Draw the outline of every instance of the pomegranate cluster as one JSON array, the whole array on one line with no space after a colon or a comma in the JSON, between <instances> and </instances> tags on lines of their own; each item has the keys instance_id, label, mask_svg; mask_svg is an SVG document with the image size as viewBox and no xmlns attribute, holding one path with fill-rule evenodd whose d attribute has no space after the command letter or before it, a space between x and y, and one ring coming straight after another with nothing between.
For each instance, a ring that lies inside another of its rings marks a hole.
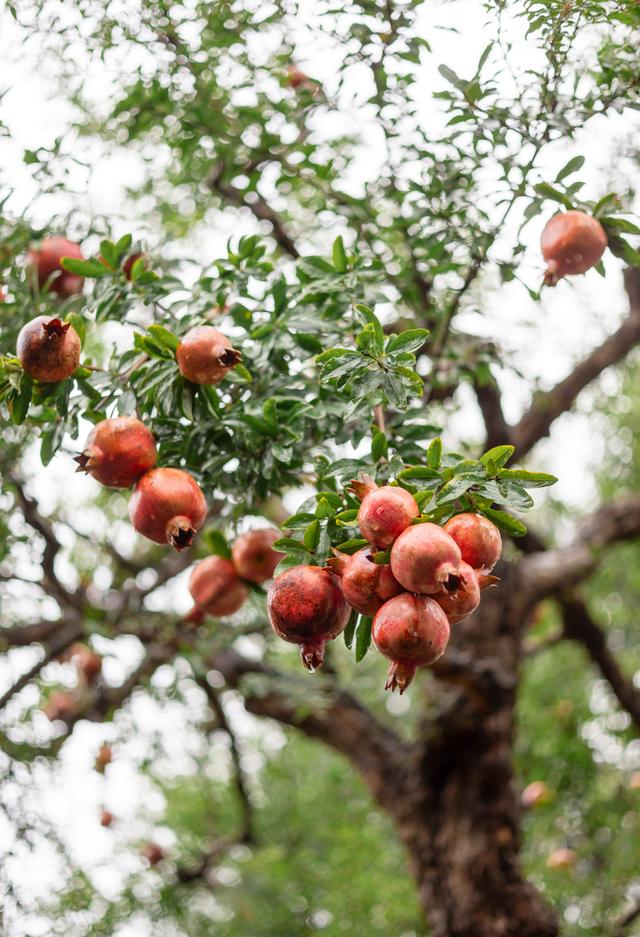
<instances>
[{"instance_id":1,"label":"pomegranate cluster","mask_svg":"<svg viewBox=\"0 0 640 937\"><path fill-rule=\"evenodd\" d=\"M248 598L250 584L260 585L271 578L283 555L272 547L281 534L271 527L251 530L239 536L233 544L230 558L214 555L208 557L197 563L192 571L188 588L195 605L187 617L188 621L198 623L207 615L219 617L235 614Z\"/></svg>"},{"instance_id":2,"label":"pomegranate cluster","mask_svg":"<svg viewBox=\"0 0 640 937\"><path fill-rule=\"evenodd\" d=\"M499 530L487 518L471 512L452 517L444 526L420 520L420 507L409 492L394 485L379 486L369 476L352 484L352 490L361 500L357 521L361 532L369 545L350 556L335 550L326 567L306 565L293 567L274 579L268 598L269 615L274 631L286 641L300 645L302 661L310 670L322 665L325 643L343 632L353 611L372 618L372 640L377 649L391 661L386 688L403 692L412 680L417 668L433 664L444 652L450 636L450 628L470 615L479 606L481 589L497 581L491 573L500 556L502 545Z\"/></svg>"}]
</instances>

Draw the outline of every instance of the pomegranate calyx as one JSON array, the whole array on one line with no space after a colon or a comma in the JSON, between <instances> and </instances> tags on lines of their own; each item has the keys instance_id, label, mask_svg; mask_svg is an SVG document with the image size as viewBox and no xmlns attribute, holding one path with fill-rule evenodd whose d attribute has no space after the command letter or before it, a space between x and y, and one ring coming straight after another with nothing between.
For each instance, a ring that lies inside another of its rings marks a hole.
<instances>
[{"instance_id":1,"label":"pomegranate calyx","mask_svg":"<svg viewBox=\"0 0 640 937\"><path fill-rule=\"evenodd\" d=\"M351 481L347 489L355 495L355 497L362 501L366 495L377 489L379 487L373 478L367 474L363 474L361 480L351 480Z\"/></svg>"},{"instance_id":2,"label":"pomegranate calyx","mask_svg":"<svg viewBox=\"0 0 640 937\"><path fill-rule=\"evenodd\" d=\"M415 674L416 668L414 665L400 661L392 663L389 669L385 689L394 692L397 688L401 696L412 681Z\"/></svg>"},{"instance_id":3,"label":"pomegranate calyx","mask_svg":"<svg viewBox=\"0 0 640 937\"><path fill-rule=\"evenodd\" d=\"M481 591L487 588L495 586L500 582L500 578L496 576L492 575L482 574L478 574L477 578L479 587Z\"/></svg>"},{"instance_id":4,"label":"pomegranate calyx","mask_svg":"<svg viewBox=\"0 0 640 937\"><path fill-rule=\"evenodd\" d=\"M88 468L90 457L84 451L73 458L73 461L77 463L78 466L75 471L77 473L83 473L88 474L89 470Z\"/></svg>"},{"instance_id":5,"label":"pomegranate calyx","mask_svg":"<svg viewBox=\"0 0 640 937\"><path fill-rule=\"evenodd\" d=\"M66 334L70 327L70 323L64 322L58 318L53 318L45 322L41 325L49 338L61 338Z\"/></svg>"},{"instance_id":6,"label":"pomegranate calyx","mask_svg":"<svg viewBox=\"0 0 640 937\"><path fill-rule=\"evenodd\" d=\"M232 348L225 348L216 358L220 365L229 368L233 367L240 363L242 359L242 354L239 350Z\"/></svg>"},{"instance_id":7,"label":"pomegranate calyx","mask_svg":"<svg viewBox=\"0 0 640 937\"><path fill-rule=\"evenodd\" d=\"M326 566L329 567L332 572L339 576L342 576L349 562L349 556L332 547L331 550L333 556L327 560Z\"/></svg>"},{"instance_id":8,"label":"pomegranate calyx","mask_svg":"<svg viewBox=\"0 0 640 937\"><path fill-rule=\"evenodd\" d=\"M185 517L173 517L167 525L167 542L179 552L189 547L193 540L196 532L189 518Z\"/></svg>"},{"instance_id":9,"label":"pomegranate calyx","mask_svg":"<svg viewBox=\"0 0 640 937\"><path fill-rule=\"evenodd\" d=\"M325 647L325 641L318 643L306 643L301 645L300 651L302 662L309 671L313 672L321 667L324 661Z\"/></svg>"}]
</instances>

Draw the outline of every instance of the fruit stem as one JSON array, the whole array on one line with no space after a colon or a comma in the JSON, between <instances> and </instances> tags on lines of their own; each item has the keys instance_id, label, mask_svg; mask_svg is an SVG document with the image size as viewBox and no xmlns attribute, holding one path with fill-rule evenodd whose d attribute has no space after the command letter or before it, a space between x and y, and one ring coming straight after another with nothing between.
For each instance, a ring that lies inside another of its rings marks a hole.
<instances>
[{"instance_id":1,"label":"fruit stem","mask_svg":"<svg viewBox=\"0 0 640 937\"><path fill-rule=\"evenodd\" d=\"M302 662L309 671L313 672L322 666L324 660L325 646L325 642L321 641L318 643L307 643L301 645L300 651Z\"/></svg>"},{"instance_id":2,"label":"fruit stem","mask_svg":"<svg viewBox=\"0 0 640 937\"><path fill-rule=\"evenodd\" d=\"M415 665L408 662L396 661L391 664L389 670L385 689L394 692L397 687L401 696L412 681L414 677L416 669Z\"/></svg>"}]
</instances>

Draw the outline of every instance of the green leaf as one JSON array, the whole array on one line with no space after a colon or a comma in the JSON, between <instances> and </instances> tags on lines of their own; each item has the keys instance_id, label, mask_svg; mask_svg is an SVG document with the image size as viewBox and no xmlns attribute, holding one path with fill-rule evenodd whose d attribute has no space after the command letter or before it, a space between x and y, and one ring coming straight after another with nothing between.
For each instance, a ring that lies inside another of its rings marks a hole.
<instances>
[{"instance_id":1,"label":"green leaf","mask_svg":"<svg viewBox=\"0 0 640 937\"><path fill-rule=\"evenodd\" d=\"M376 431L373 436L371 446L371 453L372 459L375 463L388 455L388 443L384 432L380 431Z\"/></svg>"},{"instance_id":2,"label":"green leaf","mask_svg":"<svg viewBox=\"0 0 640 937\"><path fill-rule=\"evenodd\" d=\"M308 524L312 522L315 518L314 514L305 512L295 514L290 517L281 525L283 529L302 529L306 528Z\"/></svg>"},{"instance_id":3,"label":"green leaf","mask_svg":"<svg viewBox=\"0 0 640 937\"><path fill-rule=\"evenodd\" d=\"M413 352L419 350L425 343L430 333L428 329L411 329L391 336L387 341L386 350L387 354L398 351Z\"/></svg>"},{"instance_id":4,"label":"green leaf","mask_svg":"<svg viewBox=\"0 0 640 937\"><path fill-rule=\"evenodd\" d=\"M628 220L620 217L610 217L602 217L599 219L606 231L611 229L625 232L626 233L634 235L640 235L640 227Z\"/></svg>"},{"instance_id":5,"label":"green leaf","mask_svg":"<svg viewBox=\"0 0 640 937\"><path fill-rule=\"evenodd\" d=\"M368 542L366 539L358 538L353 538L337 545L336 549L347 554L351 555L366 546Z\"/></svg>"},{"instance_id":6,"label":"green leaf","mask_svg":"<svg viewBox=\"0 0 640 937\"><path fill-rule=\"evenodd\" d=\"M491 508L485 508L481 512L500 528L512 536L517 537L521 537L525 535L527 531L526 527L521 521L502 511Z\"/></svg>"},{"instance_id":7,"label":"green leaf","mask_svg":"<svg viewBox=\"0 0 640 937\"><path fill-rule=\"evenodd\" d=\"M555 181L560 182L567 177L582 168L585 162L585 157L580 155L569 160L556 176Z\"/></svg>"},{"instance_id":8,"label":"green leaf","mask_svg":"<svg viewBox=\"0 0 640 937\"><path fill-rule=\"evenodd\" d=\"M343 634L344 641L347 649L351 650L357 622L359 616L357 612L353 611Z\"/></svg>"},{"instance_id":9,"label":"green leaf","mask_svg":"<svg viewBox=\"0 0 640 937\"><path fill-rule=\"evenodd\" d=\"M203 535L203 539L210 553L227 559L231 559L231 550L225 537L220 530L213 528L208 528Z\"/></svg>"},{"instance_id":10,"label":"green leaf","mask_svg":"<svg viewBox=\"0 0 640 937\"><path fill-rule=\"evenodd\" d=\"M286 552L295 551L310 552L302 542L290 537L279 538L279 539L272 544L274 548L279 551Z\"/></svg>"},{"instance_id":11,"label":"green leaf","mask_svg":"<svg viewBox=\"0 0 640 937\"><path fill-rule=\"evenodd\" d=\"M311 552L315 550L319 542L320 536L320 520L315 519L306 529L303 536L303 541L306 548Z\"/></svg>"},{"instance_id":12,"label":"green leaf","mask_svg":"<svg viewBox=\"0 0 640 937\"><path fill-rule=\"evenodd\" d=\"M356 626L355 655L356 662L360 662L366 654L371 643L372 623L372 618L361 615Z\"/></svg>"},{"instance_id":13,"label":"green leaf","mask_svg":"<svg viewBox=\"0 0 640 937\"><path fill-rule=\"evenodd\" d=\"M377 353L382 355L384 347L384 332L381 323L371 308L362 304L356 304L355 308L365 323L373 326L375 332Z\"/></svg>"},{"instance_id":14,"label":"green leaf","mask_svg":"<svg viewBox=\"0 0 640 937\"><path fill-rule=\"evenodd\" d=\"M476 482L476 476L457 475L444 485L436 497L436 504L441 505L449 502L455 500L471 488Z\"/></svg>"},{"instance_id":15,"label":"green leaf","mask_svg":"<svg viewBox=\"0 0 640 937\"><path fill-rule=\"evenodd\" d=\"M168 330L160 325L151 325L146 329L157 343L173 352L175 352L179 344L179 339Z\"/></svg>"},{"instance_id":16,"label":"green leaf","mask_svg":"<svg viewBox=\"0 0 640 937\"><path fill-rule=\"evenodd\" d=\"M563 193L547 183L540 183L534 187L537 194L562 204L569 209L573 209L573 202Z\"/></svg>"},{"instance_id":17,"label":"green leaf","mask_svg":"<svg viewBox=\"0 0 640 937\"><path fill-rule=\"evenodd\" d=\"M511 469L500 469L497 477L501 480L507 480L512 479L520 484L523 488L530 488L547 487L556 484L558 480L554 475L545 473L533 472L521 469L509 470Z\"/></svg>"},{"instance_id":18,"label":"green leaf","mask_svg":"<svg viewBox=\"0 0 640 937\"><path fill-rule=\"evenodd\" d=\"M486 466L491 462L498 468L502 468L509 460L515 451L515 447L511 445L500 445L489 450L481 456L480 461Z\"/></svg>"},{"instance_id":19,"label":"green leaf","mask_svg":"<svg viewBox=\"0 0 640 937\"><path fill-rule=\"evenodd\" d=\"M100 278L109 275L111 272L108 267L96 260L81 260L76 258L64 257L60 261L61 267L69 272L83 277L96 278Z\"/></svg>"},{"instance_id":20,"label":"green leaf","mask_svg":"<svg viewBox=\"0 0 640 937\"><path fill-rule=\"evenodd\" d=\"M347 258L342 237L338 236L333 243L332 252L332 256L333 264L336 270L341 273L345 273L348 268Z\"/></svg>"},{"instance_id":21,"label":"green leaf","mask_svg":"<svg viewBox=\"0 0 640 937\"><path fill-rule=\"evenodd\" d=\"M427 465L431 468L435 470L440 467L442 454L442 440L438 437L431 442L427 451Z\"/></svg>"},{"instance_id":22,"label":"green leaf","mask_svg":"<svg viewBox=\"0 0 640 937\"><path fill-rule=\"evenodd\" d=\"M318 499L315 515L316 518L324 519L332 517L334 512L328 499L324 495Z\"/></svg>"},{"instance_id":23,"label":"green leaf","mask_svg":"<svg viewBox=\"0 0 640 937\"><path fill-rule=\"evenodd\" d=\"M25 373L21 376L19 392L11 399L11 414L12 420L15 425L19 425L23 423L28 413L32 398L33 382L31 378Z\"/></svg>"},{"instance_id":24,"label":"green leaf","mask_svg":"<svg viewBox=\"0 0 640 937\"><path fill-rule=\"evenodd\" d=\"M423 466L412 466L400 472L397 476L398 480L425 479L441 479L441 473L434 468Z\"/></svg>"},{"instance_id":25,"label":"green leaf","mask_svg":"<svg viewBox=\"0 0 640 937\"><path fill-rule=\"evenodd\" d=\"M53 426L48 428L42 433L40 451L40 458L44 466L48 465L58 450L63 440L65 432L65 422L59 419Z\"/></svg>"},{"instance_id":26,"label":"green leaf","mask_svg":"<svg viewBox=\"0 0 640 937\"><path fill-rule=\"evenodd\" d=\"M636 267L640 267L640 252L634 249L629 243L619 236L609 236L609 248L614 255L622 259L631 266Z\"/></svg>"}]
</instances>

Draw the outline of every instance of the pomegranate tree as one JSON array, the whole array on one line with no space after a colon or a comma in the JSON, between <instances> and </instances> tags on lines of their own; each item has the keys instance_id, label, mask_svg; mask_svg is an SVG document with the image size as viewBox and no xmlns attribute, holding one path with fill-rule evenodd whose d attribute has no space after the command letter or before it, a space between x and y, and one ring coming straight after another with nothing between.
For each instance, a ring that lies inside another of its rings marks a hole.
<instances>
[{"instance_id":1,"label":"pomegranate tree","mask_svg":"<svg viewBox=\"0 0 640 937\"><path fill-rule=\"evenodd\" d=\"M206 500L199 486L193 477L185 471L173 468L158 468L148 472L139 479L129 501L129 518L136 531L156 543L169 544L179 551L190 546L196 533L204 524L207 514Z\"/></svg>"},{"instance_id":2,"label":"pomegranate tree","mask_svg":"<svg viewBox=\"0 0 640 937\"><path fill-rule=\"evenodd\" d=\"M386 689L394 690L398 688L401 694L410 684L417 668L431 665L444 653L450 634L449 622L445 613L439 604L428 596L404 593L389 600L377 612L373 621L372 637L377 650L392 662L388 674Z\"/></svg>"},{"instance_id":3,"label":"pomegranate tree","mask_svg":"<svg viewBox=\"0 0 640 937\"><path fill-rule=\"evenodd\" d=\"M32 378L42 383L50 383L65 380L75 372L80 362L81 344L79 336L71 324L56 317L38 316L23 326L18 335L16 353L23 370Z\"/></svg>"},{"instance_id":4,"label":"pomegranate tree","mask_svg":"<svg viewBox=\"0 0 640 937\"><path fill-rule=\"evenodd\" d=\"M268 613L274 631L285 641L299 645L303 663L308 669L313 671L322 665L326 642L337 637L345 628L351 614L351 610L341 590L339 577L330 569L309 565L301 565L285 571L274 580L268 599Z\"/></svg>"},{"instance_id":5,"label":"pomegranate tree","mask_svg":"<svg viewBox=\"0 0 640 937\"><path fill-rule=\"evenodd\" d=\"M117 417L102 421L93 428L87 439L83 451L74 459L78 464L77 471L89 474L106 487L127 488L134 484L141 476L154 467L157 457L155 441L152 433L141 421L133 417Z\"/></svg>"}]
</instances>

